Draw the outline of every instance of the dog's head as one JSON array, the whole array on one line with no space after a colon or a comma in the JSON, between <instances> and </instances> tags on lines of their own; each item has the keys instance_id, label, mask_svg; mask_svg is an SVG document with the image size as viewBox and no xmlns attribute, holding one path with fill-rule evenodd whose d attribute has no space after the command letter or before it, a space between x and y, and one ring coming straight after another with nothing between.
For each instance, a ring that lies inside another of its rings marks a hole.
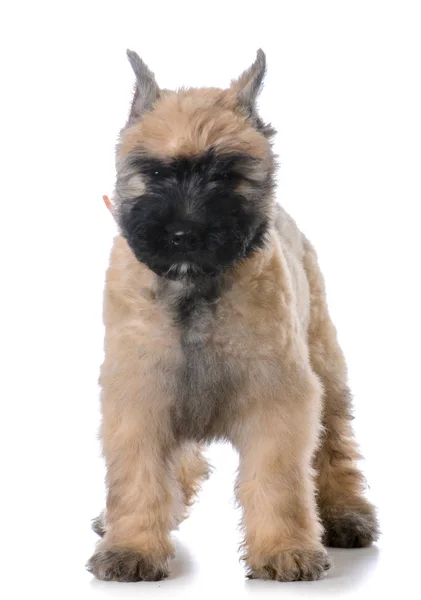
<instances>
[{"instance_id":1,"label":"dog's head","mask_svg":"<svg viewBox=\"0 0 421 600\"><path fill-rule=\"evenodd\" d=\"M128 51L128 57L136 76L136 86L128 122L122 131L117 149L117 180L115 194L116 218L122 234L127 240L136 257L158 275L169 278L213 276L232 266L263 245L271 214L274 161L270 140L275 130L262 122L256 111L256 101L265 73L265 54L259 49L255 63L225 90L212 88L180 90L176 92L159 89L153 74L135 52Z\"/></svg>"}]
</instances>

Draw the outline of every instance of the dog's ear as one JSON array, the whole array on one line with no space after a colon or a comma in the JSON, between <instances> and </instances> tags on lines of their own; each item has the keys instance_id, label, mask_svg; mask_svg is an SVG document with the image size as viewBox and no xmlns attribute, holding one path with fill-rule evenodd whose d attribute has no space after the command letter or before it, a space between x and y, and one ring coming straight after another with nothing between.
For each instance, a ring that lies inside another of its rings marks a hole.
<instances>
[{"instance_id":1,"label":"dog's ear","mask_svg":"<svg viewBox=\"0 0 421 600\"><path fill-rule=\"evenodd\" d=\"M266 70L266 56L262 49L258 49L255 62L238 78L232 81L230 88L236 93L238 104L244 108L256 128L268 138L272 137L276 132L274 128L269 124L265 124L259 116L257 110L257 99L262 88Z\"/></svg>"},{"instance_id":2,"label":"dog's ear","mask_svg":"<svg viewBox=\"0 0 421 600\"><path fill-rule=\"evenodd\" d=\"M231 84L231 89L236 92L239 104L245 107L250 114L254 113L257 98L261 90L266 70L266 56L262 49L259 49L254 63L246 70L242 74L239 78L232 81Z\"/></svg>"},{"instance_id":3,"label":"dog's ear","mask_svg":"<svg viewBox=\"0 0 421 600\"><path fill-rule=\"evenodd\" d=\"M159 96L160 92L153 73L135 51L127 50L127 56L134 72L136 77L136 81L134 94L132 104L128 121L128 125L132 124L140 118L143 112L150 110Z\"/></svg>"}]
</instances>

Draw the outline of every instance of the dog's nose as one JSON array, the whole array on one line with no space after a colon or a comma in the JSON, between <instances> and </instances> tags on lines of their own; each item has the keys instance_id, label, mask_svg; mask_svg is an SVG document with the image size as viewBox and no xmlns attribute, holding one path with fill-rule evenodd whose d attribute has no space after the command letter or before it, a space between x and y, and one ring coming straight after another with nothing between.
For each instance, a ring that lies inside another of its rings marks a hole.
<instances>
[{"instance_id":1,"label":"dog's nose","mask_svg":"<svg viewBox=\"0 0 421 600\"><path fill-rule=\"evenodd\" d=\"M178 226L173 228L172 231L170 230L169 234L171 245L180 248L178 249L189 250L193 249L196 247L198 239L197 235L190 226Z\"/></svg>"}]
</instances>

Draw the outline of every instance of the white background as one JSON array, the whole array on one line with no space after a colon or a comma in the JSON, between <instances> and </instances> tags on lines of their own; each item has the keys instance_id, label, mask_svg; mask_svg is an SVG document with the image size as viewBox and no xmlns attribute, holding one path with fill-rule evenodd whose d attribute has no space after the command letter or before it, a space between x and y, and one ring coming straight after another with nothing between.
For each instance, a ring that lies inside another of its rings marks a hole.
<instances>
[{"instance_id":1,"label":"white background","mask_svg":"<svg viewBox=\"0 0 421 600\"><path fill-rule=\"evenodd\" d=\"M420 228L421 174L420 3L404 1L214 2L72 2L3 2L0 21L1 181L0 243L1 277L1 566L0 595L5 598L212 598L380 597L387 595L413 598L419 589L420 361ZM370 496L379 506L383 535L376 548L331 552L336 566L325 581L310 583L247 582L238 559L238 515L232 502L236 457L228 446L213 446L208 453L217 470L205 486L192 515L176 535L178 554L170 580L158 583L120 584L94 581L83 567L96 542L89 523L104 505L103 470L96 434L99 422L97 375L102 356L101 302L105 269L114 227L100 197L112 191L114 177L113 150L119 128L125 123L134 79L125 56L126 47L136 49L154 71L161 86L172 88L183 84L225 86L254 60L257 47L266 50L269 70L260 104L262 116L278 128L276 148L280 158L279 199L316 246L327 282L329 302L349 364L351 386L355 394L356 430L366 460L363 466L371 485Z\"/></svg>"}]
</instances>

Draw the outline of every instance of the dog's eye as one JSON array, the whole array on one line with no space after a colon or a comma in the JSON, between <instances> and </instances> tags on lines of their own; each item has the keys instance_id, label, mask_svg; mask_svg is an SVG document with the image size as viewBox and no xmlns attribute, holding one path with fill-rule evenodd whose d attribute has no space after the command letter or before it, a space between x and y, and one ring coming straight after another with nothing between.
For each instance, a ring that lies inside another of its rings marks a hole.
<instances>
[{"instance_id":1,"label":"dog's eye","mask_svg":"<svg viewBox=\"0 0 421 600\"><path fill-rule=\"evenodd\" d=\"M216 181L229 181L233 179L234 177L235 176L231 173L216 173L213 178L215 182Z\"/></svg>"},{"instance_id":2,"label":"dog's eye","mask_svg":"<svg viewBox=\"0 0 421 600\"><path fill-rule=\"evenodd\" d=\"M166 167L153 167L149 172L151 178L156 179L162 179L166 177L171 177L172 173L171 169Z\"/></svg>"}]
</instances>

